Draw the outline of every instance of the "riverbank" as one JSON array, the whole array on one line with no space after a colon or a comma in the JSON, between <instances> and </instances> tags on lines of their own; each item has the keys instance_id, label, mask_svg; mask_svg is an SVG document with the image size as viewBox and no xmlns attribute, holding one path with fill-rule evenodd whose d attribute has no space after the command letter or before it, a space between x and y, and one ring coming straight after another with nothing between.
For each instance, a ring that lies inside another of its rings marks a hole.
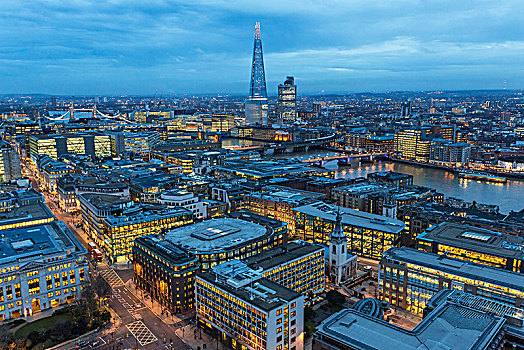
<instances>
[{"instance_id":1,"label":"riverbank","mask_svg":"<svg viewBox=\"0 0 524 350\"><path fill-rule=\"evenodd\" d=\"M451 173L456 174L463 171L467 171L469 170L464 170L452 168L444 166L426 163L423 163L395 158L389 158L391 161L406 164L408 164L421 167L438 169L446 171ZM514 179L515 180L524 181L524 174L517 174L507 173L503 172L503 173L487 170L482 170L482 172L498 176L502 176L508 178Z\"/></svg>"}]
</instances>

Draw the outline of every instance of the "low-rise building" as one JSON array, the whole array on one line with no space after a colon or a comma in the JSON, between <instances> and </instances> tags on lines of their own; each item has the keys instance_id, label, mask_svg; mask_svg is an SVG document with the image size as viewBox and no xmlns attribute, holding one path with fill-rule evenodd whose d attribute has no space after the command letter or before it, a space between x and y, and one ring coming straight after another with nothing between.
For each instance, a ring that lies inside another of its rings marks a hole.
<instances>
[{"instance_id":1,"label":"low-rise building","mask_svg":"<svg viewBox=\"0 0 524 350\"><path fill-rule=\"evenodd\" d=\"M438 225L432 226L416 237L418 249L433 253L444 255L449 257L467 261L471 261L480 264L501 268L517 272L524 272L524 238L520 237L457 223L443 223Z\"/></svg>"},{"instance_id":2,"label":"low-rise building","mask_svg":"<svg viewBox=\"0 0 524 350\"><path fill-rule=\"evenodd\" d=\"M198 324L206 330L214 332L219 339L225 342L234 349L266 350L302 350L304 339L303 328L304 296L300 293L280 285L265 278L258 272L237 260L216 266L212 269L196 277L196 308Z\"/></svg>"},{"instance_id":3,"label":"low-rise building","mask_svg":"<svg viewBox=\"0 0 524 350\"><path fill-rule=\"evenodd\" d=\"M338 207L321 202L295 208L295 236L300 239L318 244L327 245L330 235L333 230L338 209L342 218L342 228L348 239L347 251L362 257L380 260L383 252L394 246L398 242L400 242L401 234L405 226L403 222L392 218L346 208Z\"/></svg>"},{"instance_id":4,"label":"low-rise building","mask_svg":"<svg viewBox=\"0 0 524 350\"><path fill-rule=\"evenodd\" d=\"M164 191L158 199L158 203L165 205L169 207L183 207L193 212L194 219L207 219L208 215L207 210L207 205L197 196L191 192L174 189L172 190Z\"/></svg>"},{"instance_id":5,"label":"low-rise building","mask_svg":"<svg viewBox=\"0 0 524 350\"><path fill-rule=\"evenodd\" d=\"M2 231L0 263L0 321L25 316L33 315L41 311L74 302L80 299L82 291L88 282L89 277L86 257L87 251L69 230L64 223L59 221L50 223L33 225L29 227L8 229Z\"/></svg>"},{"instance_id":6,"label":"low-rise building","mask_svg":"<svg viewBox=\"0 0 524 350\"><path fill-rule=\"evenodd\" d=\"M500 301L518 307L524 306L524 275L502 269L451 258L406 247L392 248L384 253L380 263L379 276L379 298L397 307L408 310L415 314L422 315L423 310L432 296L443 289L457 289L496 301Z\"/></svg>"}]
</instances>

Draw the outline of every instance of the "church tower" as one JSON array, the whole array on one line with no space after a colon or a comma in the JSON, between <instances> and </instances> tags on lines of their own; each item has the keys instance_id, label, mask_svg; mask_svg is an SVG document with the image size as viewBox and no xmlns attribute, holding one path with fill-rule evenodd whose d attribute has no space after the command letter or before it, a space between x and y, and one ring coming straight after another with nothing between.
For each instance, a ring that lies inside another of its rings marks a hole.
<instances>
[{"instance_id":1,"label":"church tower","mask_svg":"<svg viewBox=\"0 0 524 350\"><path fill-rule=\"evenodd\" d=\"M338 284L340 283L349 277L349 266L351 263L348 258L347 249L347 238L342 228L340 210L338 209L335 223L333 231L330 236L329 243L328 265L329 269L329 277L332 283Z\"/></svg>"}]
</instances>

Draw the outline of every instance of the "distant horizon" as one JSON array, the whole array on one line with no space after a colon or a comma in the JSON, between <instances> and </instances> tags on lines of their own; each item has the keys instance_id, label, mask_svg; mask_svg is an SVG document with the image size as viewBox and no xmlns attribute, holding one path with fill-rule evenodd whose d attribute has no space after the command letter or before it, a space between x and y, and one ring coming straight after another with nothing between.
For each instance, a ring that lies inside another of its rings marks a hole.
<instances>
[{"instance_id":1,"label":"distant horizon","mask_svg":"<svg viewBox=\"0 0 524 350\"><path fill-rule=\"evenodd\" d=\"M54 97L60 98L83 97L120 97L124 96L131 97L148 97L163 98L173 96L212 96L247 97L249 93L229 93L221 92L199 93L174 93L166 94L162 93L144 94L87 94L64 94L42 93L37 92L33 93L0 93L0 96L31 96ZM445 90L399 90L377 91L362 91L336 92L338 91L330 92L331 91L312 93L308 93L298 94L299 97L327 96L335 96L375 94L398 94L421 93L445 93L482 92L513 93L524 92L524 88L522 89L467 89ZM272 94L268 93L268 97L276 98L278 94Z\"/></svg>"}]
</instances>

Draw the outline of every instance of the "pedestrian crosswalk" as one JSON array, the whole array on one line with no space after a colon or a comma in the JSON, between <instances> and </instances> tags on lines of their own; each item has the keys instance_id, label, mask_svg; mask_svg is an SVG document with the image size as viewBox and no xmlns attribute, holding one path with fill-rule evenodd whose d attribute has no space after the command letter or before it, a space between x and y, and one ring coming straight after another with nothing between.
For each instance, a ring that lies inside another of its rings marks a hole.
<instances>
[{"instance_id":1,"label":"pedestrian crosswalk","mask_svg":"<svg viewBox=\"0 0 524 350\"><path fill-rule=\"evenodd\" d=\"M107 281L109 285L113 288L124 286L124 282L122 280L118 275L113 269L107 269L109 270L104 270L100 271L100 275Z\"/></svg>"}]
</instances>

